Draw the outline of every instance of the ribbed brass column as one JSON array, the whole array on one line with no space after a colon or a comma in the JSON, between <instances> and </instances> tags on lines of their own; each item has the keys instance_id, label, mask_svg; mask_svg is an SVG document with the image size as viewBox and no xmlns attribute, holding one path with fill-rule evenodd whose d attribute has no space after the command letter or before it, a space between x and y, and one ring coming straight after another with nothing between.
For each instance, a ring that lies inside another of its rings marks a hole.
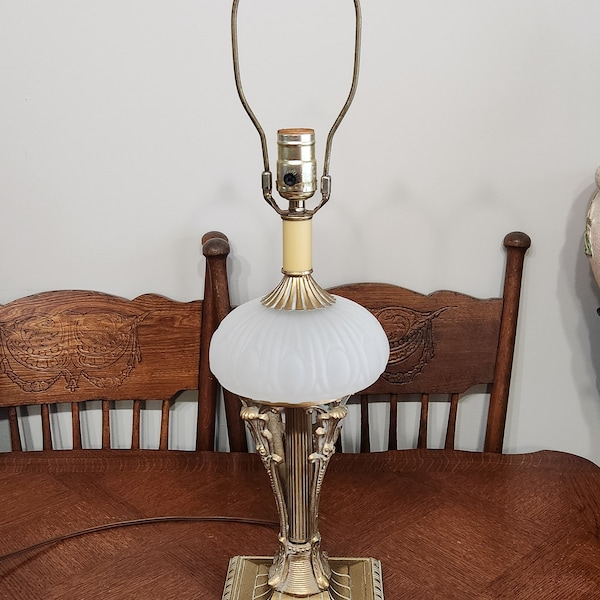
<instances>
[{"instance_id":1,"label":"ribbed brass column","mask_svg":"<svg viewBox=\"0 0 600 600\"><path fill-rule=\"evenodd\" d=\"M289 407L285 410L286 426L286 456L289 460L286 464L287 476L287 502L289 525L289 540L294 543L303 544L309 541L309 534L308 511L310 491L310 484L308 471L310 464L308 458L312 450L311 416L307 413L306 409Z\"/></svg>"}]
</instances>

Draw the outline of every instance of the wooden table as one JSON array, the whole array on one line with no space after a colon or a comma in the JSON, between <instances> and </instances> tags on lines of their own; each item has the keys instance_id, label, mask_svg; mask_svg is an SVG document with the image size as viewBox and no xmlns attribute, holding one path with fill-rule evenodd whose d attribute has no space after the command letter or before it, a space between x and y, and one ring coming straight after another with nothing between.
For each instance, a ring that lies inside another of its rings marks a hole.
<instances>
[{"instance_id":1,"label":"wooden table","mask_svg":"<svg viewBox=\"0 0 600 600\"><path fill-rule=\"evenodd\" d=\"M600 469L588 461L566 454L548 451L522 455L494 455L432 450L335 456L325 479L321 505L321 530L324 548L333 556L373 556L382 561L386 600L454 599L559 600L600 598ZM54 537L106 523L163 516L230 517L275 521L275 507L266 473L255 455L205 453L91 450L0 455L0 555L4 555ZM277 544L277 527L261 524L203 521L178 521L122 527L84 535L0 560L0 599L178 599L220 600L229 557L238 554L273 555Z\"/></svg>"}]
</instances>

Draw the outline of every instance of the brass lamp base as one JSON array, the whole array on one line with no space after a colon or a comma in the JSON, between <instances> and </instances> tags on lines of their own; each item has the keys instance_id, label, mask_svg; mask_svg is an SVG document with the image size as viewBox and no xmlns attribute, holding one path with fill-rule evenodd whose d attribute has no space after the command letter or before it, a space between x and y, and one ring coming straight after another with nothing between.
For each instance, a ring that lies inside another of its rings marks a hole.
<instances>
[{"instance_id":1,"label":"brass lamp base","mask_svg":"<svg viewBox=\"0 0 600 600\"><path fill-rule=\"evenodd\" d=\"M372 558L329 558L328 561L332 571L329 590L309 597L305 597L306 600L384 600L380 562ZM228 571L222 600L294 600L293 596L272 591L268 584L269 569L273 563L273 557L259 557L237 556L230 559Z\"/></svg>"}]
</instances>

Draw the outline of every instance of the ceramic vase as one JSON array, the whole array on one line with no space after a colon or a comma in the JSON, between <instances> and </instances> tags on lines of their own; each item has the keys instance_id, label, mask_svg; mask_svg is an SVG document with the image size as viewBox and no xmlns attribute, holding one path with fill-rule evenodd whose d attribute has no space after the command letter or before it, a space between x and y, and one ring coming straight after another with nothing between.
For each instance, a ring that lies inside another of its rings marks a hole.
<instances>
[{"instance_id":1,"label":"ceramic vase","mask_svg":"<svg viewBox=\"0 0 600 600\"><path fill-rule=\"evenodd\" d=\"M585 253L589 258L594 277L600 287L600 166L596 171L595 176L595 180L597 188L596 192L590 203L587 214L584 241L584 247Z\"/></svg>"}]
</instances>

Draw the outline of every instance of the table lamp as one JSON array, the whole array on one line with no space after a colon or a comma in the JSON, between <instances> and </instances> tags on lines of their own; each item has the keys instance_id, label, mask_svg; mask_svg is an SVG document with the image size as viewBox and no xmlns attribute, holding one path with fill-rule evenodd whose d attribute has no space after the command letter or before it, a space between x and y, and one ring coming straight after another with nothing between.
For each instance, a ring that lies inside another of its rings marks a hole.
<instances>
[{"instance_id":1,"label":"table lamp","mask_svg":"<svg viewBox=\"0 0 600 600\"><path fill-rule=\"evenodd\" d=\"M358 79L361 21L359 0L354 0L356 24L353 78L350 93L327 138L323 174L320 181L321 200L313 210L305 205L317 190L314 130L304 128L282 129L277 132L278 154L275 189L289 205L281 209L272 195L272 181L265 134L244 96L239 71L237 32L238 0L233 1L231 22L234 74L240 100L260 135L263 157L262 189L264 198L281 217L283 225L283 279L271 293L237 307L223 320L213 336L210 349L210 366L224 388L241 397L241 417L246 423L271 482L280 523L279 547L275 557L235 557L230 560L223 600L285 600L299 598L314 600L383 600L379 561L369 558L328 558L322 550L318 524L319 497L324 476L338 437L348 398L376 381L385 368L389 357L389 342L380 324L368 310L350 300L329 294L312 277L312 217L330 198L331 180L328 171L332 139L355 94Z\"/></svg>"}]
</instances>

